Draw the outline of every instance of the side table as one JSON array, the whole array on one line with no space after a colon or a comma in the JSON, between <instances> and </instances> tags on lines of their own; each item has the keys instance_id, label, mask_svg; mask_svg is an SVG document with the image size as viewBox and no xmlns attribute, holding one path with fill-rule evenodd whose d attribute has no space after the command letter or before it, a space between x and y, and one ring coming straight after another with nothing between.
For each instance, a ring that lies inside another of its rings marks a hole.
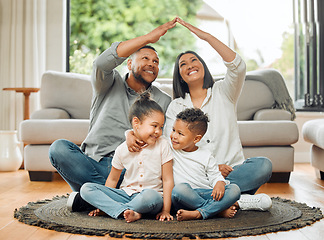
<instances>
[{"instance_id":1,"label":"side table","mask_svg":"<svg viewBox=\"0 0 324 240\"><path fill-rule=\"evenodd\" d=\"M24 120L28 119L30 118L29 107L29 97L32 92L37 92L41 89L39 88L31 88L22 87L18 88L3 88L3 90L10 90L18 92L23 93L25 98L24 105Z\"/></svg>"}]
</instances>

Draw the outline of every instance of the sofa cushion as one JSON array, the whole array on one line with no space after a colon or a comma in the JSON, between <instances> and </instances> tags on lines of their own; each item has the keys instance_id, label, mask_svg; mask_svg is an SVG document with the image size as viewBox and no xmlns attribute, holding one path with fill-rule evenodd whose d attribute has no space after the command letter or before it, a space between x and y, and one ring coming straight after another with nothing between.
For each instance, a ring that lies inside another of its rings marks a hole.
<instances>
[{"instance_id":1,"label":"sofa cushion","mask_svg":"<svg viewBox=\"0 0 324 240\"><path fill-rule=\"evenodd\" d=\"M238 120L252 120L255 112L261 109L270 108L274 105L275 101L272 93L268 87L264 83L257 81L250 80L246 80L243 87L242 91L237 104L237 114Z\"/></svg>"},{"instance_id":2,"label":"sofa cushion","mask_svg":"<svg viewBox=\"0 0 324 240\"><path fill-rule=\"evenodd\" d=\"M31 115L31 119L70 119L70 115L66 111L62 109L52 108L45 108L47 109L43 109L33 112Z\"/></svg>"},{"instance_id":3,"label":"sofa cushion","mask_svg":"<svg viewBox=\"0 0 324 240\"><path fill-rule=\"evenodd\" d=\"M291 120L291 114L289 111L282 109L260 109L262 110L258 110L254 115L253 120Z\"/></svg>"},{"instance_id":4,"label":"sofa cushion","mask_svg":"<svg viewBox=\"0 0 324 240\"><path fill-rule=\"evenodd\" d=\"M293 144L297 142L299 137L297 124L292 121L238 121L239 131L239 135L243 146L287 146Z\"/></svg>"},{"instance_id":5,"label":"sofa cushion","mask_svg":"<svg viewBox=\"0 0 324 240\"><path fill-rule=\"evenodd\" d=\"M76 144L80 145L83 141L87 135L89 126L89 120L73 119L49 120L35 120L26 120L21 122L20 127L20 139L23 143L28 144L50 144L58 139L66 139Z\"/></svg>"},{"instance_id":6,"label":"sofa cushion","mask_svg":"<svg viewBox=\"0 0 324 240\"><path fill-rule=\"evenodd\" d=\"M92 88L90 78L90 76L81 74L73 73L64 73L52 71L48 71L43 74L42 79L40 95L41 105L42 108L57 108L65 110L72 118L77 119L89 119L90 108L92 95Z\"/></svg>"}]
</instances>

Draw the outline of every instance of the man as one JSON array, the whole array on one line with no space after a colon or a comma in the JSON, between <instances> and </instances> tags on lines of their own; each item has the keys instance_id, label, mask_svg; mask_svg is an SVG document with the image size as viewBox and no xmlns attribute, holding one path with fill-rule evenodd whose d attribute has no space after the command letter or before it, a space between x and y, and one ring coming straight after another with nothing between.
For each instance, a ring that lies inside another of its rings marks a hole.
<instances>
[{"instance_id":1,"label":"man","mask_svg":"<svg viewBox=\"0 0 324 240\"><path fill-rule=\"evenodd\" d=\"M91 208L80 196L79 191L82 185L87 182L105 184L107 178L111 168L111 161L116 147L125 140L125 136L124 132L131 127L128 118L128 114L129 108L141 92L145 90L150 91L153 99L160 104L165 112L172 98L150 84L157 78L159 70L159 59L157 54L153 47L147 46L148 44L157 42L167 31L176 25L175 19L160 26L149 33L139 37L122 42L115 42L94 61L91 79L93 88L93 96L90 114L90 125L89 132L80 149L77 145L69 141L61 139L54 142L49 149L49 155L51 163L70 186L73 191L68 200L68 208L74 211L82 211ZM121 64L128 56L132 56L127 60L127 66L129 71L123 79L119 73L115 68Z\"/></svg>"}]
</instances>

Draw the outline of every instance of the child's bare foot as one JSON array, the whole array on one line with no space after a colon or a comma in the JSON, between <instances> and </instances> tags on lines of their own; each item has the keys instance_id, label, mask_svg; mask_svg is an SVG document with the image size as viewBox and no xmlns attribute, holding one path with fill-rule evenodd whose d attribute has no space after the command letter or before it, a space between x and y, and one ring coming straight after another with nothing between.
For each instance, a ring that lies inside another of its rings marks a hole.
<instances>
[{"instance_id":1,"label":"child's bare foot","mask_svg":"<svg viewBox=\"0 0 324 240\"><path fill-rule=\"evenodd\" d=\"M139 213L129 209L128 209L126 210L125 210L123 215L127 223L133 222L140 219L142 215Z\"/></svg>"},{"instance_id":2,"label":"child's bare foot","mask_svg":"<svg viewBox=\"0 0 324 240\"><path fill-rule=\"evenodd\" d=\"M237 212L237 209L235 205L232 205L232 206L225 210L219 213L218 216L225 218L230 218L234 217Z\"/></svg>"},{"instance_id":3,"label":"child's bare foot","mask_svg":"<svg viewBox=\"0 0 324 240\"><path fill-rule=\"evenodd\" d=\"M201 213L197 210L191 211L180 209L179 211L178 209L176 216L178 221L183 221L190 220L201 219L202 217Z\"/></svg>"},{"instance_id":4,"label":"child's bare foot","mask_svg":"<svg viewBox=\"0 0 324 240\"><path fill-rule=\"evenodd\" d=\"M92 211L87 215L92 216L102 216L107 214L105 213L99 209L96 209Z\"/></svg>"}]
</instances>

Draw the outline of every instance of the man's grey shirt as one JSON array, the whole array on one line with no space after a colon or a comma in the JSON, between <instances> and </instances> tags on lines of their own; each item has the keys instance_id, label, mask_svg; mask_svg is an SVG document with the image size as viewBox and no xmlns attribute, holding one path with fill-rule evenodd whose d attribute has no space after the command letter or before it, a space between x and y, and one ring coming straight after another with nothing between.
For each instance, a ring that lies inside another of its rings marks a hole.
<instances>
[{"instance_id":1,"label":"man's grey shirt","mask_svg":"<svg viewBox=\"0 0 324 240\"><path fill-rule=\"evenodd\" d=\"M128 118L128 116L130 107L139 95L129 87L125 80L127 79L127 74L123 79L115 68L121 64L126 58L118 57L116 50L120 42L115 42L94 61L91 78L93 90L93 94L90 115L90 123L89 132L81 147L82 151L84 151L86 155L98 161L103 157L114 151L118 145L125 141L125 131L132 128ZM147 89L151 92L151 96L162 108L166 112L168 106L171 101L171 97L160 90L156 86L152 86Z\"/></svg>"}]
</instances>

